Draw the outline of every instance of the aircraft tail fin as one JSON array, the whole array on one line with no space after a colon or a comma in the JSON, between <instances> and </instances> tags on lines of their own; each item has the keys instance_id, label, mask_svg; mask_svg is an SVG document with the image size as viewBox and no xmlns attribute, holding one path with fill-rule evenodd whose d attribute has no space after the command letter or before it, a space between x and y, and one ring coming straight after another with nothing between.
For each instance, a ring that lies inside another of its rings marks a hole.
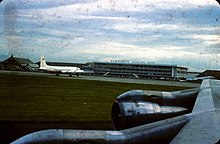
<instances>
[{"instance_id":1,"label":"aircraft tail fin","mask_svg":"<svg viewBox=\"0 0 220 144\"><path fill-rule=\"evenodd\" d=\"M40 67L47 67L47 66L44 56L42 55L40 59Z\"/></svg>"}]
</instances>

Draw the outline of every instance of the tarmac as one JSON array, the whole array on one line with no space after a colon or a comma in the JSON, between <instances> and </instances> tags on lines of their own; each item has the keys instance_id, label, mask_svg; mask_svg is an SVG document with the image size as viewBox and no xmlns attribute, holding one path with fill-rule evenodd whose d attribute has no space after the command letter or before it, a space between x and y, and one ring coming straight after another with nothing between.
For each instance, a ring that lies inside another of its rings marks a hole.
<instances>
[{"instance_id":1,"label":"tarmac","mask_svg":"<svg viewBox=\"0 0 220 144\"><path fill-rule=\"evenodd\" d=\"M191 87L191 88L196 87L200 87L200 83L194 82L175 81L163 80L144 79L128 78L123 78L111 77L97 76L93 76L81 75L78 77L74 75L71 77L70 78L68 74L61 74L58 76L57 76L54 74L39 72L32 72L14 71L0 70L0 73L4 73L20 75L24 75L39 76L43 76L56 78L71 79L76 79L89 80L106 81L114 82L129 83L145 84L156 85L161 85L174 86Z\"/></svg>"}]
</instances>

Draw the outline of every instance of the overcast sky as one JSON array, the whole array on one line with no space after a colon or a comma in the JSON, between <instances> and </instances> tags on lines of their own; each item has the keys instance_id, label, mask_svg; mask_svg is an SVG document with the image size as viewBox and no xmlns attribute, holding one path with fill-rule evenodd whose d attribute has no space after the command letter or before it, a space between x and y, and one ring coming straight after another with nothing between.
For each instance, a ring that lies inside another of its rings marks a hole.
<instances>
[{"instance_id":1,"label":"overcast sky","mask_svg":"<svg viewBox=\"0 0 220 144\"><path fill-rule=\"evenodd\" d=\"M68 62L108 61L113 60L127 60L139 62L153 62L165 64L176 64L187 67L192 71L201 71L207 69L216 69L220 70L220 5L214 0L39 0L4 0L0 4L0 54L8 56L12 54L15 56L28 58L34 62L38 61L41 55L44 55L47 61Z\"/></svg>"}]
</instances>

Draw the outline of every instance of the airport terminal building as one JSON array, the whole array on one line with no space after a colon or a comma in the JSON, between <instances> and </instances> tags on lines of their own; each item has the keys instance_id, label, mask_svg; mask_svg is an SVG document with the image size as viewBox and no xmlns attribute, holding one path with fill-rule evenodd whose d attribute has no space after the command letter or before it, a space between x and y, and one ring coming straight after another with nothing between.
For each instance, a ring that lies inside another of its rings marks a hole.
<instances>
[{"instance_id":1,"label":"airport terminal building","mask_svg":"<svg viewBox=\"0 0 220 144\"><path fill-rule=\"evenodd\" d=\"M50 62L46 62L50 65L57 66L75 66L80 68L84 70L84 74L87 75L105 76L120 77L140 78L149 79L161 79L174 80L185 79L187 76L187 70L189 70L185 67L180 66L176 65L164 64L137 62L133 62L121 60L113 60L109 62L96 62L98 61L83 63L70 63ZM38 62L35 64L28 59L15 57L11 56L11 57L7 59L0 63L0 69L15 70L34 71L38 71L38 66L40 62Z\"/></svg>"},{"instance_id":2,"label":"airport terminal building","mask_svg":"<svg viewBox=\"0 0 220 144\"><path fill-rule=\"evenodd\" d=\"M112 61L110 62L94 62L91 64L93 71L94 75L114 76L117 77L129 77L144 78L163 79L173 80L177 80L180 78L186 78L187 72L188 69L186 67L182 67L175 65L160 64L152 63L135 63L127 61Z\"/></svg>"}]
</instances>

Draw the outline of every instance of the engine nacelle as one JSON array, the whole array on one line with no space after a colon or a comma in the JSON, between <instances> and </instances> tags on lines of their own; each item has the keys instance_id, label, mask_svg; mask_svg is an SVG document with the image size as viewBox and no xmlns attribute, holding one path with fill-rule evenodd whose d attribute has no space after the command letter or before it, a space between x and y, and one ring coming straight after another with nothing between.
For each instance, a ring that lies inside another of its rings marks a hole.
<instances>
[{"instance_id":1,"label":"engine nacelle","mask_svg":"<svg viewBox=\"0 0 220 144\"><path fill-rule=\"evenodd\" d=\"M177 116L188 113L193 110L192 109L198 92L198 89L191 89L193 90L189 90L170 92L153 91L139 90L134 90L126 92L117 97L117 101L113 103L112 108L112 121L115 128L119 130L121 129L130 128L136 126L153 122Z\"/></svg>"}]
</instances>

